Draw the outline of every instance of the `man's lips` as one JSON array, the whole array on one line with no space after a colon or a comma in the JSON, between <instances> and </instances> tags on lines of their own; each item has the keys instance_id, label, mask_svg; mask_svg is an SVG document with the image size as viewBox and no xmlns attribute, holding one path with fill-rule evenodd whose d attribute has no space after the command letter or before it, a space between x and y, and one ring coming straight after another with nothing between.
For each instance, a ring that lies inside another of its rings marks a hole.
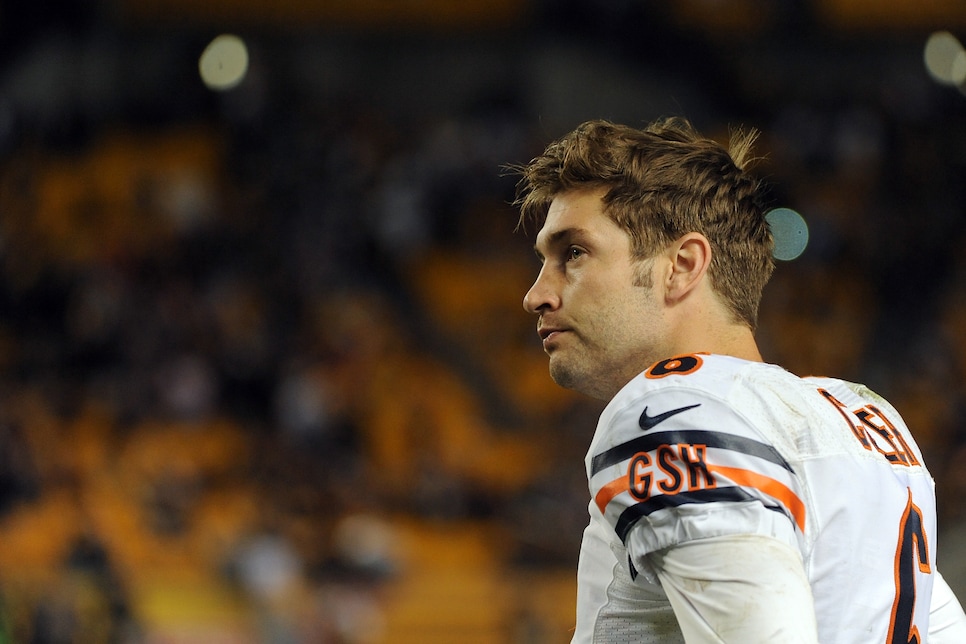
<instances>
[{"instance_id":1,"label":"man's lips","mask_svg":"<svg viewBox=\"0 0 966 644\"><path fill-rule=\"evenodd\" d=\"M561 327L542 327L538 329L538 333L545 347L562 333L566 332L568 329Z\"/></svg>"},{"instance_id":2,"label":"man's lips","mask_svg":"<svg viewBox=\"0 0 966 644\"><path fill-rule=\"evenodd\" d=\"M553 334L561 332L564 329L553 327L542 327L538 329L538 334L542 340L545 340Z\"/></svg>"}]
</instances>

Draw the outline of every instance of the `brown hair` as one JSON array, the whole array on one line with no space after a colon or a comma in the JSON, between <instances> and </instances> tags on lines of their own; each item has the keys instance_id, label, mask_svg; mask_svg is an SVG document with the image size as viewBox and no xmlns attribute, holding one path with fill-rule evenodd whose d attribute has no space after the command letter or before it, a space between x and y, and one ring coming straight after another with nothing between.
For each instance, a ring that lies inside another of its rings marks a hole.
<instances>
[{"instance_id":1,"label":"brown hair","mask_svg":"<svg viewBox=\"0 0 966 644\"><path fill-rule=\"evenodd\" d=\"M702 233L713 247L709 276L714 289L720 294L737 318L755 329L761 293L774 268L772 254L774 242L763 212L760 182L747 172L751 150L758 132L735 130L728 148L700 135L684 118L674 117L654 122L641 130L600 120L586 122L548 146L544 152L527 164L513 169L522 175L517 190L516 205L520 207L519 227L524 227L529 220L540 226L555 195L574 190L604 189L604 211L630 235L635 256L644 260L688 232Z\"/></svg>"}]
</instances>

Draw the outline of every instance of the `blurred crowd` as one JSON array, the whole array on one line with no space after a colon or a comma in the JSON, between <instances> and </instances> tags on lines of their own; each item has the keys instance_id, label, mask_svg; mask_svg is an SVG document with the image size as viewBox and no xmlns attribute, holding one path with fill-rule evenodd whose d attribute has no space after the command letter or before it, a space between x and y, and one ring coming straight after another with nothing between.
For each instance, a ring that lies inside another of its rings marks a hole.
<instances>
[{"instance_id":1,"label":"blurred crowd","mask_svg":"<svg viewBox=\"0 0 966 644\"><path fill-rule=\"evenodd\" d=\"M93 88L60 99L61 84L32 90L50 100L40 112L11 87L54 71L62 84L83 67L87 86L105 80L95 68L119 49L166 45L139 69L126 64L112 73L137 87L140 75L185 59L200 41L195 34L77 32L76 21L36 32L33 46L7 51L0 107L0 498L0 641L47 643L167 641L151 635L180 602L245 617L248 635L219 641L348 642L377 640L380 590L404 565L393 548L397 520L482 523L495 530L494 548L507 568L573 567L587 504L581 461L600 407L553 386L521 299L537 267L511 207L515 180L502 167L530 159L556 134L513 73L453 109L397 111L363 91L320 94L297 83L295 72L274 69L300 42L259 41L246 83L221 95L191 84L174 84L105 101ZM942 523L952 528L966 522L966 475L956 465L966 445L966 258L966 95L933 86L911 68L835 100L794 92L764 72L731 85L719 104L694 106L698 126L720 139L737 120L761 129L759 171L772 187L772 202L804 213L811 241L802 258L780 265L765 295L759 336L767 359L800 374L827 374L863 381L893 401L917 435L938 481ZM696 67L673 70L701 86ZM577 25L559 17L553 26L565 34Z\"/></svg>"}]
</instances>

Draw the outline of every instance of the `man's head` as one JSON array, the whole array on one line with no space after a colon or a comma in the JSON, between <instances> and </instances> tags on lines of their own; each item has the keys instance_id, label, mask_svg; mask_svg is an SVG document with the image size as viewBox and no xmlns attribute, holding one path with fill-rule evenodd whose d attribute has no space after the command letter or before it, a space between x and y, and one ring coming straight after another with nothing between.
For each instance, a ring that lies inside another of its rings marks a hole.
<instances>
[{"instance_id":1,"label":"man's head","mask_svg":"<svg viewBox=\"0 0 966 644\"><path fill-rule=\"evenodd\" d=\"M544 153L522 168L518 196L521 226L531 221L542 226L553 198L568 192L600 191L604 212L630 236L632 252L639 259L649 258L689 232L700 233L709 241L712 255L708 274L712 286L737 320L755 330L761 293L773 270L773 240L762 210L759 182L746 172L755 133L735 132L729 149L698 134L686 120L674 118L657 121L641 130L602 121L588 121L547 147Z\"/></svg>"}]
</instances>

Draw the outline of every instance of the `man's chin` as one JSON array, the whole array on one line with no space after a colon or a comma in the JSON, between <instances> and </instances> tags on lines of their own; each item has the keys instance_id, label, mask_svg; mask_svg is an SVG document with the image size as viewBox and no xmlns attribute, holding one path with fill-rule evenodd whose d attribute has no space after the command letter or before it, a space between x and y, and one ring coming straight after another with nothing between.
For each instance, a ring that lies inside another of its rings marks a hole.
<instances>
[{"instance_id":1,"label":"man's chin","mask_svg":"<svg viewBox=\"0 0 966 644\"><path fill-rule=\"evenodd\" d=\"M565 365L558 359L551 357L549 365L549 370L552 380L558 385L565 388L574 388L575 378L572 370Z\"/></svg>"},{"instance_id":2,"label":"man's chin","mask_svg":"<svg viewBox=\"0 0 966 644\"><path fill-rule=\"evenodd\" d=\"M549 368L551 377L556 384L564 388L571 389L580 392L582 391L582 386L587 380L587 375L573 368L573 366L564 363L560 360L551 359Z\"/></svg>"},{"instance_id":3,"label":"man's chin","mask_svg":"<svg viewBox=\"0 0 966 644\"><path fill-rule=\"evenodd\" d=\"M559 360L550 359L550 376L557 385L595 399L606 400L610 398L614 392L607 388L606 383L599 378L590 373L576 369L573 364L566 364Z\"/></svg>"}]
</instances>

